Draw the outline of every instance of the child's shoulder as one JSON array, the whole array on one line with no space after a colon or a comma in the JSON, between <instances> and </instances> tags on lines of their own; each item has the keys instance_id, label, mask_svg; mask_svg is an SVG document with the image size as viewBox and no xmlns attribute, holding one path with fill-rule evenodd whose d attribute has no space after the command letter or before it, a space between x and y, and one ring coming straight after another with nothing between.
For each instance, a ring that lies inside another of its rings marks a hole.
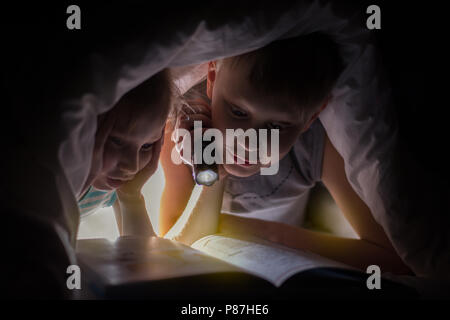
<instances>
[{"instance_id":1,"label":"child's shoulder","mask_svg":"<svg viewBox=\"0 0 450 320\"><path fill-rule=\"evenodd\" d=\"M78 205L82 216L85 216L96 211L97 210L104 207L108 207L113 205L117 198L116 191L114 190L105 191L96 189L92 186L90 186L85 194L78 201Z\"/></svg>"}]
</instances>

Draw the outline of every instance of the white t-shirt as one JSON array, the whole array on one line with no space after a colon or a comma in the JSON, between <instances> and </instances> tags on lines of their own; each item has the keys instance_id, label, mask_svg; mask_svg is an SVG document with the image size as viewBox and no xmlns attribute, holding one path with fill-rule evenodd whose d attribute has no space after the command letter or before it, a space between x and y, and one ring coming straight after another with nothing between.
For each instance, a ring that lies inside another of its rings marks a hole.
<instances>
[{"instance_id":1,"label":"white t-shirt","mask_svg":"<svg viewBox=\"0 0 450 320\"><path fill-rule=\"evenodd\" d=\"M309 191L321 178L325 135L325 131L319 119L317 119L306 132L301 135L289 153L281 160L278 173L274 175L264 175L256 174L250 177L243 178L228 176L226 181L222 206L222 212L239 216L281 222L297 226L302 226L305 216L305 209L308 201Z\"/></svg>"}]
</instances>

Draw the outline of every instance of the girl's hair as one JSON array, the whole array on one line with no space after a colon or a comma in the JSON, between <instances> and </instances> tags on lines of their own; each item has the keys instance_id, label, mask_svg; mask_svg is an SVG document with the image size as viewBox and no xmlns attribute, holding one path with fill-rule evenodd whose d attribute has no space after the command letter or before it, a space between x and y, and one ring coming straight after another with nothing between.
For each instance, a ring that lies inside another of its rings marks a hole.
<instances>
[{"instance_id":1,"label":"girl's hair","mask_svg":"<svg viewBox=\"0 0 450 320\"><path fill-rule=\"evenodd\" d=\"M177 92L177 98L175 104L174 110L170 118L171 124L174 129L178 129L180 124L181 118L187 116L192 113L196 113L197 110L196 105L198 105L200 101L210 101L206 93L206 75L193 86L189 90L182 95L178 88L174 83L174 91Z\"/></svg>"},{"instance_id":2,"label":"girl's hair","mask_svg":"<svg viewBox=\"0 0 450 320\"><path fill-rule=\"evenodd\" d=\"M302 122L306 123L325 101L330 94L339 76L343 69L343 65L337 45L330 37L319 32L288 39L275 41L264 47L248 53L220 60L218 68L226 67L231 68L244 67L247 71L247 79L253 88L278 104L296 105Z\"/></svg>"},{"instance_id":3,"label":"girl's hair","mask_svg":"<svg viewBox=\"0 0 450 320\"><path fill-rule=\"evenodd\" d=\"M173 81L169 69L166 68L152 76L136 87L126 93L119 101L116 105L122 104L126 104L129 109L130 114L146 108L150 105L155 104L167 103L167 113L169 121L175 121L177 120L181 104L180 102L181 96L177 87ZM134 125L130 122L130 126ZM131 120L134 117L130 117Z\"/></svg>"}]
</instances>

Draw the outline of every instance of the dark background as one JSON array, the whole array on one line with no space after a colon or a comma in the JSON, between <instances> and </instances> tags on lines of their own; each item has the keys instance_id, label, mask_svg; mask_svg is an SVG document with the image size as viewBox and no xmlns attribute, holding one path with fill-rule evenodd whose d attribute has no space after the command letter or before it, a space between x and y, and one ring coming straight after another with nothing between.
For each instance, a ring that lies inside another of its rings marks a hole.
<instances>
[{"instance_id":1,"label":"dark background","mask_svg":"<svg viewBox=\"0 0 450 320\"><path fill-rule=\"evenodd\" d=\"M449 134L448 129L448 83L447 62L448 58L445 39L444 17L445 11L441 4L436 6L436 2L382 1L380 5L382 9L382 28L378 34L381 50L392 84L394 100L397 108L400 127L400 133L407 149L419 162L424 170L429 170L436 179L436 183L449 188L449 152L447 152Z\"/></svg>"}]
</instances>

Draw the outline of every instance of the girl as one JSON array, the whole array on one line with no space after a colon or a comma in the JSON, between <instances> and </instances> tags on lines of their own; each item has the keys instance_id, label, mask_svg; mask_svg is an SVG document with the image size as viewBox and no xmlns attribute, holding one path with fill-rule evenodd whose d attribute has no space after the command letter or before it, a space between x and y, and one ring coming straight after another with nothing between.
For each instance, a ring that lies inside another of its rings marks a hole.
<instances>
[{"instance_id":1,"label":"girl","mask_svg":"<svg viewBox=\"0 0 450 320\"><path fill-rule=\"evenodd\" d=\"M155 234L149 219L141 190L146 181L156 170L163 141L163 134L166 121L173 104L173 97L169 73L167 69L150 78L123 96L115 106L108 112L99 117L91 170L83 192L78 202L82 218L94 212L101 207L113 206L120 235L140 235L151 236Z\"/></svg>"}]
</instances>

